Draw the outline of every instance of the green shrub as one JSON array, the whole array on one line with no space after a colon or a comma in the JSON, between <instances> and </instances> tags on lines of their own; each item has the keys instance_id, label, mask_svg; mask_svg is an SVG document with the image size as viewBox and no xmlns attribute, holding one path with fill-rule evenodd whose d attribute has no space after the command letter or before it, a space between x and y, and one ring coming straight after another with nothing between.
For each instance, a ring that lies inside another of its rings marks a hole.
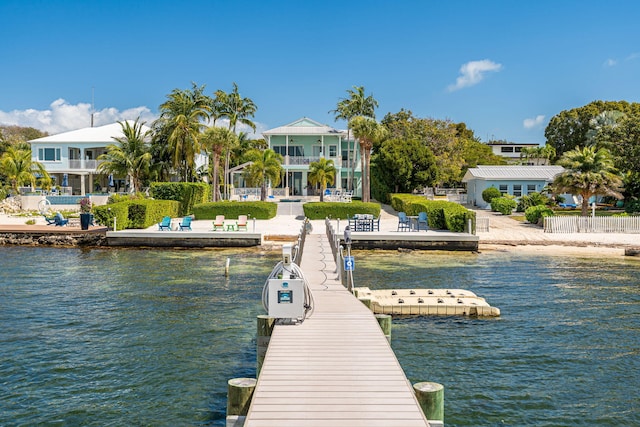
<instances>
[{"instance_id":1,"label":"green shrub","mask_svg":"<svg viewBox=\"0 0 640 427\"><path fill-rule=\"evenodd\" d=\"M510 215L516 207L517 205L516 201L511 198L505 197L498 197L491 200L491 211L502 213L504 215Z\"/></svg>"},{"instance_id":2,"label":"green shrub","mask_svg":"<svg viewBox=\"0 0 640 427\"><path fill-rule=\"evenodd\" d=\"M625 212L629 214L635 214L640 213L640 199L636 198L633 198L633 199L625 201Z\"/></svg>"},{"instance_id":3,"label":"green shrub","mask_svg":"<svg viewBox=\"0 0 640 427\"><path fill-rule=\"evenodd\" d=\"M146 194L139 192L138 193L132 194L114 194L110 195L107 201L107 204L112 204L126 201L135 200L147 199L147 198Z\"/></svg>"},{"instance_id":4,"label":"green shrub","mask_svg":"<svg viewBox=\"0 0 640 427\"><path fill-rule=\"evenodd\" d=\"M143 229L153 225L161 221L164 216L177 217L180 204L176 201L143 199L141 200L132 200L101 206L93 207L94 217L97 223L113 228L113 218L116 217L116 222L117 230L130 229Z\"/></svg>"},{"instance_id":5,"label":"green shrub","mask_svg":"<svg viewBox=\"0 0 640 427\"><path fill-rule=\"evenodd\" d=\"M270 219L276 216L277 210L277 204L272 202L254 201L241 202L237 201L223 201L219 202L212 202L202 203L194 205L192 211L196 220L214 220L217 215L223 215L227 218L238 218L239 215L247 215L251 218L260 219Z\"/></svg>"},{"instance_id":6,"label":"green shrub","mask_svg":"<svg viewBox=\"0 0 640 427\"><path fill-rule=\"evenodd\" d=\"M365 203L360 201L352 201L351 203L333 202L310 202L303 205L305 216L310 219L324 219L330 217L336 219L336 218L345 219L356 214L370 214L377 218L380 213L380 205L373 202L369 202Z\"/></svg>"},{"instance_id":7,"label":"green shrub","mask_svg":"<svg viewBox=\"0 0 640 427\"><path fill-rule=\"evenodd\" d=\"M528 207L525 211L525 216L527 221L532 224L540 224L543 217L552 216L555 214L549 207L542 205L532 206Z\"/></svg>"},{"instance_id":8,"label":"green shrub","mask_svg":"<svg viewBox=\"0 0 640 427\"><path fill-rule=\"evenodd\" d=\"M198 204L204 203L210 200L211 190L209 185L205 183L165 182L156 182L151 184L150 189L150 194L154 199L163 200L172 200L180 202L180 206L178 216L188 215L193 213L193 207Z\"/></svg>"},{"instance_id":9,"label":"green shrub","mask_svg":"<svg viewBox=\"0 0 640 427\"><path fill-rule=\"evenodd\" d=\"M540 205L544 206L549 204L550 200L547 196L543 195L540 193L535 192L527 195L522 196L519 200L516 209L517 212L524 212L530 207Z\"/></svg>"},{"instance_id":10,"label":"green shrub","mask_svg":"<svg viewBox=\"0 0 640 427\"><path fill-rule=\"evenodd\" d=\"M492 200L495 198L502 197L502 193L496 188L494 187L490 187L485 189L482 193L482 197L485 202L489 204L491 204Z\"/></svg>"}]
</instances>

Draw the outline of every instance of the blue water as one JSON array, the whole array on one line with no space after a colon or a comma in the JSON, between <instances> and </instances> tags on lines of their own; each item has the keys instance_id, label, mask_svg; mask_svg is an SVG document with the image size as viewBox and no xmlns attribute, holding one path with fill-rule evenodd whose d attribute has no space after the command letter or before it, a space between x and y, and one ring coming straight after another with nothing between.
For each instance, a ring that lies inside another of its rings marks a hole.
<instances>
[{"instance_id":1,"label":"blue water","mask_svg":"<svg viewBox=\"0 0 640 427\"><path fill-rule=\"evenodd\" d=\"M0 426L125 426L224 426L227 379L255 375L255 317L262 312L260 293L265 279L278 259L278 254L247 250L137 250L0 247ZM640 426L640 262L636 259L604 259L497 253L480 254L419 252L403 253L370 251L356 253L356 283L373 287L457 287L472 290L503 310L500 319L477 319L446 317L394 318L392 345L411 382L437 381L445 386L445 421L448 426L534 425L539 426ZM230 279L223 276L226 258L231 258Z\"/></svg>"}]
</instances>

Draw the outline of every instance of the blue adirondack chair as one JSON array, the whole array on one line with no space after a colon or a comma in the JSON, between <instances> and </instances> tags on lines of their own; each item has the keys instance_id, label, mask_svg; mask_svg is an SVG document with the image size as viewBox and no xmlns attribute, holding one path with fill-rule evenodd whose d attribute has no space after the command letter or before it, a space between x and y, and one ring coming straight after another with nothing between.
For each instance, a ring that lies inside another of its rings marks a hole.
<instances>
[{"instance_id":1,"label":"blue adirondack chair","mask_svg":"<svg viewBox=\"0 0 640 427\"><path fill-rule=\"evenodd\" d=\"M58 212L54 217L54 222L55 226L63 226L67 225L69 220L64 218L62 214Z\"/></svg>"},{"instance_id":2,"label":"blue adirondack chair","mask_svg":"<svg viewBox=\"0 0 640 427\"><path fill-rule=\"evenodd\" d=\"M159 224L158 222L159 230L161 231L165 230L170 231L171 229L171 219L169 216L165 216L161 222Z\"/></svg>"},{"instance_id":3,"label":"blue adirondack chair","mask_svg":"<svg viewBox=\"0 0 640 427\"><path fill-rule=\"evenodd\" d=\"M398 226L397 231L411 231L411 219L407 217L407 216L405 212L399 212L398 215Z\"/></svg>"},{"instance_id":4,"label":"blue adirondack chair","mask_svg":"<svg viewBox=\"0 0 640 427\"><path fill-rule=\"evenodd\" d=\"M192 219L191 216L187 216L183 218L182 222L178 224L180 232L181 231L187 230L192 231L191 227L191 223Z\"/></svg>"},{"instance_id":5,"label":"blue adirondack chair","mask_svg":"<svg viewBox=\"0 0 640 427\"><path fill-rule=\"evenodd\" d=\"M426 212L419 212L418 216L417 225L417 230L425 230L425 231L429 229L428 222L428 217Z\"/></svg>"},{"instance_id":6,"label":"blue adirondack chair","mask_svg":"<svg viewBox=\"0 0 640 427\"><path fill-rule=\"evenodd\" d=\"M46 215L43 215L44 218L47 223L47 225L54 225L56 222L56 217L55 215L51 217L47 217Z\"/></svg>"}]
</instances>

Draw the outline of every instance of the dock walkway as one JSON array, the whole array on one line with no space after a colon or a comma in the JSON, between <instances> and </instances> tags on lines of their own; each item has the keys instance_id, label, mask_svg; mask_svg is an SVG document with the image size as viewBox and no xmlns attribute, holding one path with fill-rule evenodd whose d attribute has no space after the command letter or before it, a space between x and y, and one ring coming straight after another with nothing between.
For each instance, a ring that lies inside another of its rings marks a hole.
<instances>
[{"instance_id":1,"label":"dock walkway","mask_svg":"<svg viewBox=\"0 0 640 427\"><path fill-rule=\"evenodd\" d=\"M311 234L307 236L300 267L309 283L314 303L314 312L300 325L278 325L274 328L244 427L290 426L339 427L376 426L395 427L429 426L414 395L413 390L373 314L336 280L336 268L327 237L323 234Z\"/></svg>"}]
</instances>

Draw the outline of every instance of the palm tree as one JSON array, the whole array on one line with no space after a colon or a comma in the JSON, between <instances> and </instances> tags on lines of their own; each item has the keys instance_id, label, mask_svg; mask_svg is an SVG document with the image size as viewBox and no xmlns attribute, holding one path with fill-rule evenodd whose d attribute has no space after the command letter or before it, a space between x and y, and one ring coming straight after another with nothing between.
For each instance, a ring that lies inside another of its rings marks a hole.
<instances>
[{"instance_id":1,"label":"palm tree","mask_svg":"<svg viewBox=\"0 0 640 427\"><path fill-rule=\"evenodd\" d=\"M0 173L7 178L15 195L19 194L19 186L27 184L34 188L36 181L41 180L46 184L50 182L51 178L41 163L32 160L31 150L22 145L8 147L0 159Z\"/></svg>"},{"instance_id":2,"label":"palm tree","mask_svg":"<svg viewBox=\"0 0 640 427\"><path fill-rule=\"evenodd\" d=\"M312 162L309 166L308 178L311 184L315 185L319 183L321 188L320 201L323 202L324 193L327 186L327 184L334 185L336 172L333 160L322 157L316 162Z\"/></svg>"},{"instance_id":3,"label":"palm tree","mask_svg":"<svg viewBox=\"0 0 640 427\"><path fill-rule=\"evenodd\" d=\"M353 89L347 89L349 97L340 99L335 110L329 111L335 115L335 120L344 120L348 122L347 132L347 143L350 144L350 130L351 132L350 122L353 117L360 116L369 117L375 119L375 109L379 106L373 95L366 96L364 86L353 86ZM348 149L347 163L349 166L347 181L347 188L353 191L353 177L356 159L354 146L353 155L351 159L351 150Z\"/></svg>"},{"instance_id":4,"label":"palm tree","mask_svg":"<svg viewBox=\"0 0 640 427\"><path fill-rule=\"evenodd\" d=\"M556 177L553 184L554 192L561 193L579 194L582 198L581 215L588 216L589 200L594 195L608 195L621 199L622 195L619 191L622 184L621 178L616 174L613 159L608 150L602 148L597 150L593 147L579 148L566 152L557 163L568 169Z\"/></svg>"},{"instance_id":5,"label":"palm tree","mask_svg":"<svg viewBox=\"0 0 640 427\"><path fill-rule=\"evenodd\" d=\"M210 168L212 168L211 177L213 201L219 201L219 197L220 193L219 188L219 165L221 156L223 152L228 151L235 145L234 143L237 139L236 135L227 129L219 127L210 127L205 132L202 138L202 144L211 154Z\"/></svg>"},{"instance_id":6,"label":"palm tree","mask_svg":"<svg viewBox=\"0 0 640 427\"><path fill-rule=\"evenodd\" d=\"M255 123L250 118L254 117L257 107L255 103L249 98L244 98L239 94L238 86L234 81L232 92L228 94L221 90L215 91L215 110L216 118L226 118L229 120L228 127L235 135L238 122L248 126L255 132L256 128ZM231 150L228 149L225 160L225 197L228 198L228 177L230 162Z\"/></svg>"},{"instance_id":7,"label":"palm tree","mask_svg":"<svg viewBox=\"0 0 640 427\"><path fill-rule=\"evenodd\" d=\"M164 139L169 146L174 167L181 173L184 181L189 181L193 176L193 171L195 163L195 155L201 152L199 138L211 111L212 99L204 94L204 86L198 87L194 82L191 89L183 90L175 89L167 96L167 100L160 107L160 117L153 124L157 138Z\"/></svg>"},{"instance_id":8,"label":"palm tree","mask_svg":"<svg viewBox=\"0 0 640 427\"><path fill-rule=\"evenodd\" d=\"M383 140L387 135L386 128L382 125L378 124L374 119L362 116L358 116L351 119L350 126L353 131L355 137L359 142L361 150L362 172L363 176L362 185L362 202L368 202L370 198L370 163L371 151L374 144Z\"/></svg>"},{"instance_id":9,"label":"palm tree","mask_svg":"<svg viewBox=\"0 0 640 427\"><path fill-rule=\"evenodd\" d=\"M254 149L247 152L245 158L252 163L245 169L244 176L250 186L261 186L261 200L266 201L266 190L267 182L270 181L274 187L279 184L282 170L282 156L271 149L262 150Z\"/></svg>"},{"instance_id":10,"label":"palm tree","mask_svg":"<svg viewBox=\"0 0 640 427\"><path fill-rule=\"evenodd\" d=\"M122 137L113 137L117 144L111 144L106 147L107 152L97 158L102 161L98 167L98 171L107 174L128 175L131 185L131 189L135 194L142 188L143 184L149 177L149 173L152 161L151 147L147 140L151 131L143 131L144 122L141 123L138 117L132 125L130 121L119 122L123 133Z\"/></svg>"}]
</instances>

